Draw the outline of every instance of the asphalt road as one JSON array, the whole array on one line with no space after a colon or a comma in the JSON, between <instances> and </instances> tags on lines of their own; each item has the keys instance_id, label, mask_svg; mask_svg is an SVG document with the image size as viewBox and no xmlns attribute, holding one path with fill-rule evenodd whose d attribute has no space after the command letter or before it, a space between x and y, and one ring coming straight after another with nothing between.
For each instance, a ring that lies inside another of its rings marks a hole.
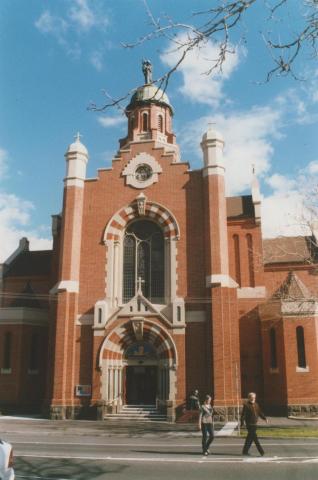
<instances>
[{"instance_id":1,"label":"asphalt road","mask_svg":"<svg viewBox=\"0 0 318 480\"><path fill-rule=\"evenodd\" d=\"M24 433L7 434L5 439L14 445L16 478L28 480L88 480L157 479L172 480L203 479L267 480L272 479L287 480L318 480L318 440L263 440L262 444L267 454L261 458L253 447L251 451L252 457L241 457L242 440L237 438L217 438L214 443L211 456L202 457L199 437L185 437L181 435L161 435L157 437L153 434L140 435L132 437L123 435L104 438L88 436L77 436L58 433L51 435L47 432L42 435L36 433L33 438L26 438Z\"/></svg>"},{"instance_id":2,"label":"asphalt road","mask_svg":"<svg viewBox=\"0 0 318 480\"><path fill-rule=\"evenodd\" d=\"M180 430L188 427L165 424L123 424L103 422L30 420L0 417L0 437L12 443L14 449L16 480L147 480L206 480L318 480L318 438L313 440L305 439L265 439L261 441L266 453L265 457L260 457L254 447L251 449L252 457L241 457L243 440L235 437L217 437L212 446L212 454L207 457L202 457L200 445L200 433L190 425L187 432Z\"/></svg>"}]
</instances>

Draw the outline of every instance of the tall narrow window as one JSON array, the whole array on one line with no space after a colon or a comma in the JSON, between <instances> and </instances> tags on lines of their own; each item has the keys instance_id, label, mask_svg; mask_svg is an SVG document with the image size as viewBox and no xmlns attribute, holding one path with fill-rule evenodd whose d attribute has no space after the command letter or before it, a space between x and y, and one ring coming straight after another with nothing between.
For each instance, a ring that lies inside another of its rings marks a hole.
<instances>
[{"instance_id":1,"label":"tall narrow window","mask_svg":"<svg viewBox=\"0 0 318 480\"><path fill-rule=\"evenodd\" d=\"M11 369L11 365L12 347L12 335L10 332L6 332L4 336L4 348L3 353L4 351L3 360L3 368L6 369Z\"/></svg>"},{"instance_id":2,"label":"tall narrow window","mask_svg":"<svg viewBox=\"0 0 318 480\"><path fill-rule=\"evenodd\" d=\"M298 367L302 368L306 368L307 364L306 363L305 344L304 335L304 328L300 326L299 325L296 329L297 350L298 358Z\"/></svg>"},{"instance_id":3,"label":"tall narrow window","mask_svg":"<svg viewBox=\"0 0 318 480\"><path fill-rule=\"evenodd\" d=\"M125 304L136 294L140 282L143 295L154 303L162 303L164 298L164 238L161 228L153 222L148 220L140 220L129 225L126 231L124 239L123 268L123 300Z\"/></svg>"},{"instance_id":4,"label":"tall narrow window","mask_svg":"<svg viewBox=\"0 0 318 480\"><path fill-rule=\"evenodd\" d=\"M33 333L31 339L30 346L29 367L30 370L37 370L39 367L39 336L37 333Z\"/></svg>"},{"instance_id":5,"label":"tall narrow window","mask_svg":"<svg viewBox=\"0 0 318 480\"><path fill-rule=\"evenodd\" d=\"M161 132L163 132L163 117L162 115L158 115L158 130Z\"/></svg>"},{"instance_id":6,"label":"tall narrow window","mask_svg":"<svg viewBox=\"0 0 318 480\"><path fill-rule=\"evenodd\" d=\"M253 242L252 236L251 234L247 234L246 236L246 240L248 253L248 264L249 282L249 286L254 287L255 285L254 266L254 261Z\"/></svg>"},{"instance_id":7,"label":"tall narrow window","mask_svg":"<svg viewBox=\"0 0 318 480\"><path fill-rule=\"evenodd\" d=\"M130 130L132 134L133 132L134 127L135 129L135 118L133 114L130 118Z\"/></svg>"},{"instance_id":8,"label":"tall narrow window","mask_svg":"<svg viewBox=\"0 0 318 480\"><path fill-rule=\"evenodd\" d=\"M148 119L148 114L144 112L142 115L142 129L145 133L146 132L149 130Z\"/></svg>"},{"instance_id":9,"label":"tall narrow window","mask_svg":"<svg viewBox=\"0 0 318 480\"><path fill-rule=\"evenodd\" d=\"M272 369L276 369L277 367L277 356L276 337L276 332L274 328L271 328L269 332L270 340L270 368Z\"/></svg>"},{"instance_id":10,"label":"tall narrow window","mask_svg":"<svg viewBox=\"0 0 318 480\"><path fill-rule=\"evenodd\" d=\"M241 287L241 276L240 257L240 252L239 237L236 233L235 235L233 235L234 252L235 266L235 279L238 285Z\"/></svg>"}]
</instances>

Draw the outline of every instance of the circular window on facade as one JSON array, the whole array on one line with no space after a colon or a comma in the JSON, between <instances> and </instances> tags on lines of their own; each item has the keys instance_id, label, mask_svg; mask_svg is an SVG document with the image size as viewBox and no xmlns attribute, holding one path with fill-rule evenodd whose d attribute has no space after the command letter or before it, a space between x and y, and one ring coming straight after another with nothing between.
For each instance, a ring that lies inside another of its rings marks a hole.
<instances>
[{"instance_id":1,"label":"circular window on facade","mask_svg":"<svg viewBox=\"0 0 318 480\"><path fill-rule=\"evenodd\" d=\"M144 182L151 178L153 173L152 169L149 165L145 164L141 164L136 168L135 173L135 178L140 182Z\"/></svg>"}]
</instances>

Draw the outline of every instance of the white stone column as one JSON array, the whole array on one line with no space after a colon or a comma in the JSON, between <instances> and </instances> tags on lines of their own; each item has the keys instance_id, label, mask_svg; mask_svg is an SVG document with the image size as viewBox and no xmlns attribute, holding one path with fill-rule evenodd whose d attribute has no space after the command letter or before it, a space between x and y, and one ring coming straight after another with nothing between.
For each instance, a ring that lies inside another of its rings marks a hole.
<instances>
[{"instance_id":1,"label":"white stone column","mask_svg":"<svg viewBox=\"0 0 318 480\"><path fill-rule=\"evenodd\" d=\"M114 307L118 307L118 298L119 280L120 276L119 265L119 250L120 246L119 241L115 241L114 244L114 257L113 278L113 303Z\"/></svg>"}]
</instances>

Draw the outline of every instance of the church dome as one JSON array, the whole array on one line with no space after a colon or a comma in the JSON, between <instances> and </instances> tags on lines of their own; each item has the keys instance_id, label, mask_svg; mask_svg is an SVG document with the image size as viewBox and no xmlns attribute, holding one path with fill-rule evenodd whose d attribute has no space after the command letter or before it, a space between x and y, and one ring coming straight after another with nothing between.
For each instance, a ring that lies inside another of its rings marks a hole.
<instances>
[{"instance_id":1,"label":"church dome","mask_svg":"<svg viewBox=\"0 0 318 480\"><path fill-rule=\"evenodd\" d=\"M70 147L67 148L66 155L69 153L80 153L86 156L88 156L88 151L84 144L80 141L80 134L78 134L77 133L75 142L74 142L68 146Z\"/></svg>"},{"instance_id":2,"label":"church dome","mask_svg":"<svg viewBox=\"0 0 318 480\"><path fill-rule=\"evenodd\" d=\"M170 103L169 99L166 93L155 85L151 84L147 84L138 88L131 98L130 103L127 108L128 110L132 109L137 106L152 103L169 107L172 112L172 107Z\"/></svg>"}]
</instances>

